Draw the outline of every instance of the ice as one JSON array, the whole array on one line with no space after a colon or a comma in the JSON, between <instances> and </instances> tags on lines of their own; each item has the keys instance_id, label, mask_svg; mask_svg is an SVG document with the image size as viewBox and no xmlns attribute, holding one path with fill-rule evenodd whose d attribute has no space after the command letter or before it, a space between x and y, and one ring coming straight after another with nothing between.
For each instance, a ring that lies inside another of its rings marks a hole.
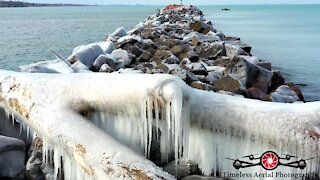
<instances>
[{"instance_id":1,"label":"ice","mask_svg":"<svg viewBox=\"0 0 320 180\"><path fill-rule=\"evenodd\" d=\"M121 162L128 167L135 167L151 174L159 172L155 166L140 155L151 158L153 151L158 151L161 155L160 161L165 164L173 160L183 159L198 165L203 174L217 176L222 172L236 172L228 158L236 159L251 154L260 154L270 150L283 154L295 155L301 158L316 158L308 161L308 168L302 171L283 167L276 169L286 172L319 172L320 168L319 121L320 102L297 104L285 104L259 101L235 97L193 89L177 78L169 75L121 74L73 74L60 75L16 73L1 71L1 91L3 99L17 98L30 111L28 120L22 120L44 140L44 161L47 166L47 171L57 175L62 167L58 159L67 154L71 161L62 158L62 162L70 165L62 166L71 171L65 174L71 177L86 178L78 173L80 165L89 168L94 167L101 177L118 177L128 175L124 170L104 173L103 168L108 167L119 170L117 165L111 164L105 158L104 153L114 161ZM90 115L85 119L70 108L71 104L79 104L79 101L89 103ZM28 87L32 94L31 100L25 99L22 92L9 88L16 84L22 85L32 82L32 86ZM255 167L242 170L244 172L263 172L262 168ZM155 140L159 140L159 150L153 150L152 145ZM31 108L27 100L35 103ZM81 154L84 149L87 154Z\"/></svg>"},{"instance_id":2,"label":"ice","mask_svg":"<svg viewBox=\"0 0 320 180\"><path fill-rule=\"evenodd\" d=\"M37 73L59 73L63 74L68 73L73 73L74 71L68 64L63 61L59 60L54 60L50 61L44 61L31 64L18 67L20 72Z\"/></svg>"},{"instance_id":3,"label":"ice","mask_svg":"<svg viewBox=\"0 0 320 180\"><path fill-rule=\"evenodd\" d=\"M66 60L69 61L70 63L74 63L78 61L79 61L89 68L91 68L94 61L99 55L104 54L104 52L102 48L97 44L88 44L90 45L82 46L78 47L74 49L72 55Z\"/></svg>"}]
</instances>

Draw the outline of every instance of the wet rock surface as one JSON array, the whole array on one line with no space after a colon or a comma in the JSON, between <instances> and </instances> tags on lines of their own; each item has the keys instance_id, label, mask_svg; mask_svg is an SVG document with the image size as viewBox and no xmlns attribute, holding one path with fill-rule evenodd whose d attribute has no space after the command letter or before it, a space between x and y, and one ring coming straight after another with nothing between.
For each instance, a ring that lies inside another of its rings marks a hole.
<instances>
[{"instance_id":1,"label":"wet rock surface","mask_svg":"<svg viewBox=\"0 0 320 180\"><path fill-rule=\"evenodd\" d=\"M25 178L25 143L21 140L0 135L0 179L11 179L24 180Z\"/></svg>"}]
</instances>

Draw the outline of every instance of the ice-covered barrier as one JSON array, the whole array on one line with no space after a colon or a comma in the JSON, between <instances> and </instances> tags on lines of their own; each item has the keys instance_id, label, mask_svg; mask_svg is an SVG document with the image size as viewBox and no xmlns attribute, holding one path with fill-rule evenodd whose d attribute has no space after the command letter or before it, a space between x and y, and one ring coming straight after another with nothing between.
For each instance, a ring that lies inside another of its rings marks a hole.
<instances>
[{"instance_id":1,"label":"ice-covered barrier","mask_svg":"<svg viewBox=\"0 0 320 180\"><path fill-rule=\"evenodd\" d=\"M319 118L320 102L300 104L283 104L246 99L193 89L178 78L170 75L116 74L96 74L92 73L70 74L37 74L17 73L6 71L0 71L0 99L5 110L21 121L23 125L28 127L30 133L43 139L43 161L48 167L53 166L53 177L59 177L63 173L65 178L94 179L119 178L126 179L149 178L170 179L174 178L143 157L152 158L158 164L164 164L171 160L182 160L197 164L203 174L208 175L221 176L223 172L238 172L227 158L237 159L249 154L261 154L266 151L272 150L280 154L289 154L306 159L312 158L304 170L298 170L294 168L281 167L277 169L287 173L320 173L320 125ZM255 167L242 170L242 172L263 172L263 168ZM153 157L153 153L160 154L161 158ZM153 146L158 143L157 148Z\"/></svg>"}]
</instances>

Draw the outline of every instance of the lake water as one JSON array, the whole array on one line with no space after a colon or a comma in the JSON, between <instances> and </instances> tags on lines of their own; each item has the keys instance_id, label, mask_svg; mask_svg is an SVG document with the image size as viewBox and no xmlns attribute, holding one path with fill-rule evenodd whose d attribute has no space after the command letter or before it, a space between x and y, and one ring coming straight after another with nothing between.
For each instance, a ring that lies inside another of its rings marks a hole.
<instances>
[{"instance_id":1,"label":"lake water","mask_svg":"<svg viewBox=\"0 0 320 180\"><path fill-rule=\"evenodd\" d=\"M241 37L242 40L253 47L253 54L263 59L273 63L273 69L281 70L284 74L287 81L291 81L297 83L305 84L308 86L302 88L304 94L309 101L320 100L320 78L318 78L320 69L320 5L263 5L255 6L251 5L249 6L227 6L232 11L221 11L225 6L199 6L205 12L205 18L212 21L215 28L221 30L227 35L236 36ZM113 31L118 27L122 26L129 29L152 14L154 14L159 7L151 6L94 6L90 7L56 7L34 8L0 8L0 68L5 69L16 70L19 65L56 58L50 52L53 48L66 57L70 54L73 48L78 45L103 40L106 34Z\"/></svg>"}]
</instances>

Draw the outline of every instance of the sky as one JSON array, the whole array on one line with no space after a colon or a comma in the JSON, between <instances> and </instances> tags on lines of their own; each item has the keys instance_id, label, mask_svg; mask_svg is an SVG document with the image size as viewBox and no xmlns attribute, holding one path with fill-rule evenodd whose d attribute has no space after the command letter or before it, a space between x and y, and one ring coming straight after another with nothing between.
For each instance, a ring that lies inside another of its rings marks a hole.
<instances>
[{"instance_id":1,"label":"sky","mask_svg":"<svg viewBox=\"0 0 320 180\"><path fill-rule=\"evenodd\" d=\"M169 4L176 3L180 2L177 0L19 0L22 1L38 3L59 3L86 4L97 4L101 5L120 4L132 5L136 4L155 5L164 5ZM217 5L248 4L320 4L320 0L184 0L182 1L186 4L199 5Z\"/></svg>"}]
</instances>

